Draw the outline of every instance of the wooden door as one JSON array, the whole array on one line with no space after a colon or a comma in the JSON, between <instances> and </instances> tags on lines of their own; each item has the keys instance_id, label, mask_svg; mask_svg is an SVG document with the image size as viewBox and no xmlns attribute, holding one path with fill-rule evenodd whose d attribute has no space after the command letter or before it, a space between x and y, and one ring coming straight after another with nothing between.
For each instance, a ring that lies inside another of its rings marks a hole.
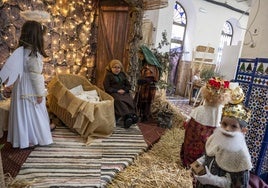
<instances>
[{"instance_id":1,"label":"wooden door","mask_svg":"<svg viewBox=\"0 0 268 188\"><path fill-rule=\"evenodd\" d=\"M98 45L97 49L96 70L96 85L101 88L103 88L103 82L105 70L106 65L113 59L119 59L122 63L126 70L128 64L127 59L128 61L128 44L127 39L128 41L129 19L129 6L107 6L101 5L100 8L99 20L98 33Z\"/></svg>"}]
</instances>

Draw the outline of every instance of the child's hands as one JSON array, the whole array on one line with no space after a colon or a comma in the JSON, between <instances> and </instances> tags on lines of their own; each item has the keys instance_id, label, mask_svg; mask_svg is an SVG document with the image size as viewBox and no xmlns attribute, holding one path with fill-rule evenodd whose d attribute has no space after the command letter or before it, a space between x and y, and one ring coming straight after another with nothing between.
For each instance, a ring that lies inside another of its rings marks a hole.
<instances>
[{"instance_id":1,"label":"child's hands","mask_svg":"<svg viewBox=\"0 0 268 188\"><path fill-rule=\"evenodd\" d=\"M117 91L118 93L122 95L123 94L125 93L125 90L121 89Z\"/></svg>"},{"instance_id":2,"label":"child's hands","mask_svg":"<svg viewBox=\"0 0 268 188\"><path fill-rule=\"evenodd\" d=\"M42 102L43 98L44 97L37 97L37 103L40 104Z\"/></svg>"},{"instance_id":3,"label":"child's hands","mask_svg":"<svg viewBox=\"0 0 268 188\"><path fill-rule=\"evenodd\" d=\"M205 185L209 184L207 185L211 185L215 182L213 182L213 178L212 176L213 176L210 172L207 166L205 166L206 172L206 174L204 175L199 176L195 175L195 177L201 184Z\"/></svg>"},{"instance_id":4,"label":"child's hands","mask_svg":"<svg viewBox=\"0 0 268 188\"><path fill-rule=\"evenodd\" d=\"M205 155L202 156L196 160L200 165L203 165L205 162Z\"/></svg>"},{"instance_id":5,"label":"child's hands","mask_svg":"<svg viewBox=\"0 0 268 188\"><path fill-rule=\"evenodd\" d=\"M208 168L209 167L205 166L206 172L206 174L201 176L194 175L196 176L194 177L203 185L211 185L223 188L228 187L230 187L231 183L231 182L230 178L224 177L220 177L216 175L211 174L211 173Z\"/></svg>"}]
</instances>

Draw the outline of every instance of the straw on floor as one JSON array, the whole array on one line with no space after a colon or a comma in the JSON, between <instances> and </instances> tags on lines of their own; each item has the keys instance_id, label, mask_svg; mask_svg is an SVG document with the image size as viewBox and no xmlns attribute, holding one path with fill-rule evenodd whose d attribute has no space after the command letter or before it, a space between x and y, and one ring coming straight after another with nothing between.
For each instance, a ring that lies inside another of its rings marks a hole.
<instances>
[{"instance_id":1,"label":"straw on floor","mask_svg":"<svg viewBox=\"0 0 268 188\"><path fill-rule=\"evenodd\" d=\"M167 188L165 187L174 188L189 188L193 187L192 183L193 179L190 171L182 167L179 156L180 149L184 135L184 131L180 128L176 127L166 131L164 135L161 137L160 141L153 146L151 150L139 156L138 157L131 166L129 166L123 171L118 173L117 175L113 180L108 186L108 188L127 188L131 187L148 188Z\"/></svg>"},{"instance_id":2,"label":"straw on floor","mask_svg":"<svg viewBox=\"0 0 268 188\"><path fill-rule=\"evenodd\" d=\"M191 171L185 169L182 165L180 158L180 151L184 138L184 132L183 123L186 118L177 107L166 100L160 97L155 100L152 111L154 112L165 111L169 111L173 113L172 120L172 128L165 131L165 133L155 145L147 152L142 154L136 159L132 165L127 167L124 171L119 172L113 180L108 186L110 188L126 188L130 187L149 188L167 188L165 187L174 188L189 188L193 187L193 179L191 175Z\"/></svg>"}]
</instances>

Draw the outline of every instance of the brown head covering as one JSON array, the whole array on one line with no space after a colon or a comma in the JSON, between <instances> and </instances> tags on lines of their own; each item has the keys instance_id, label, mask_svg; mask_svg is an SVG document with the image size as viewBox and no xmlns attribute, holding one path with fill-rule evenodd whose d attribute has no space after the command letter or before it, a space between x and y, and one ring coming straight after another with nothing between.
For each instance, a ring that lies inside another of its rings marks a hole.
<instances>
[{"instance_id":1,"label":"brown head covering","mask_svg":"<svg viewBox=\"0 0 268 188\"><path fill-rule=\"evenodd\" d=\"M117 59L113 59L113 61L112 59L106 67L106 70L111 72L113 70L111 70L114 65L119 65L121 67L121 71L124 72L124 68L121 62L122 61L120 61Z\"/></svg>"}]
</instances>

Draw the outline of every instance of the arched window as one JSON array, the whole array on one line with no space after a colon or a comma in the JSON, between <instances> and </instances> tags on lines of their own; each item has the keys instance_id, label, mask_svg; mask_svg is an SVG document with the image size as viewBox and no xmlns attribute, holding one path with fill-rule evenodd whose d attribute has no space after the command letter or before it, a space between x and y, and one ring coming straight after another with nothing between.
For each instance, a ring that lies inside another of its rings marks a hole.
<instances>
[{"instance_id":1,"label":"arched window","mask_svg":"<svg viewBox=\"0 0 268 188\"><path fill-rule=\"evenodd\" d=\"M233 32L233 28L230 22L228 21L226 21L223 27L222 34L221 32L220 44L218 50L218 54L217 61L218 65L221 61L222 55L222 51L225 43L230 46L232 44Z\"/></svg>"},{"instance_id":2,"label":"arched window","mask_svg":"<svg viewBox=\"0 0 268 188\"><path fill-rule=\"evenodd\" d=\"M185 11L182 6L178 3L176 1L174 8L174 12L172 29L171 38L171 49L178 48L182 49L184 42L185 33L187 22L187 18L185 12Z\"/></svg>"},{"instance_id":3,"label":"arched window","mask_svg":"<svg viewBox=\"0 0 268 188\"><path fill-rule=\"evenodd\" d=\"M187 17L185 11L181 5L177 2L176 2L174 6L172 29L170 45L170 55L171 55L169 67L168 80L168 84L173 87L171 87L167 89L167 95L174 94L177 83L178 68L178 64L182 55L184 43L186 29L187 23Z\"/></svg>"}]
</instances>

